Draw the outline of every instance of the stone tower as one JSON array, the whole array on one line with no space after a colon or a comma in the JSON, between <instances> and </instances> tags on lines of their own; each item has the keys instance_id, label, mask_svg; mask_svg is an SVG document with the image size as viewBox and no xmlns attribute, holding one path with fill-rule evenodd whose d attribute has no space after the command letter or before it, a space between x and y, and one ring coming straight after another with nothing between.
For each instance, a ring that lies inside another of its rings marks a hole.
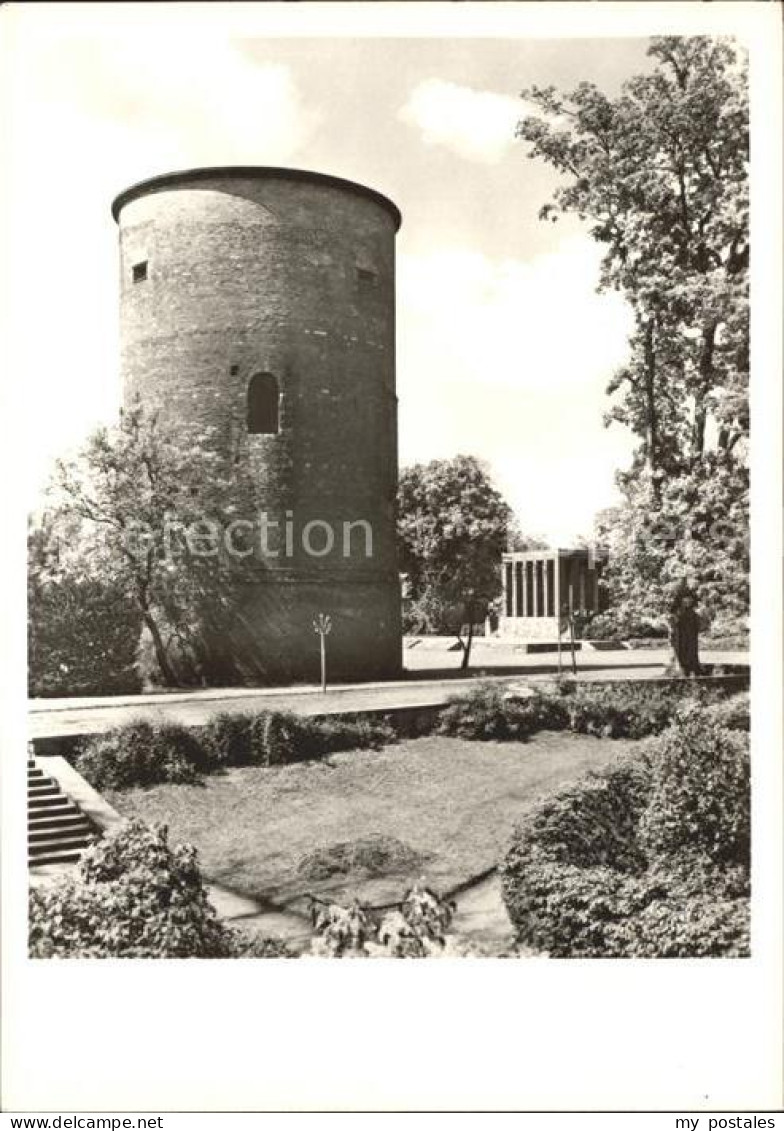
<instances>
[{"instance_id":1,"label":"stone tower","mask_svg":"<svg viewBox=\"0 0 784 1131\"><path fill-rule=\"evenodd\" d=\"M186 423L211 428L228 462L243 463L253 481L258 513L266 516L265 548L235 612L254 653L243 666L249 680L312 680L318 676L319 650L312 619L322 611L333 619L327 648L332 679L385 678L401 670L400 590L396 565L394 511L397 475L397 406L395 388L395 235L401 221L397 208L381 194L353 182L317 173L271 167L224 167L174 172L135 185L119 195L111 208L119 226L121 273L121 354L125 404L139 399L173 429Z\"/></svg>"}]
</instances>

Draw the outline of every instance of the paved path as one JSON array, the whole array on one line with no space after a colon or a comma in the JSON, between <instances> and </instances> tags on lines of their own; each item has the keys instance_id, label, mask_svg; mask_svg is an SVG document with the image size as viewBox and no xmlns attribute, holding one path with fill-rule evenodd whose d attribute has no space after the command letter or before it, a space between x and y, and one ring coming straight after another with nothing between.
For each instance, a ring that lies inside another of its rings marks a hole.
<instances>
[{"instance_id":1,"label":"paved path","mask_svg":"<svg viewBox=\"0 0 784 1131\"><path fill-rule=\"evenodd\" d=\"M191 726L202 725L219 712L257 712L265 709L288 710L307 715L330 714L368 710L390 710L441 705L452 695L468 689L480 679L490 675L508 681L553 678L557 671L554 655L529 655L488 648L475 656L475 668L469 677L461 677L458 656L448 652L423 652L421 656L436 657L444 668L454 657L455 669L428 673L411 671L407 679L382 683L340 685L323 694L317 687L211 689L141 695L85 698L34 699L29 702L29 738L64 737L101 732L134 719L175 722ZM587 652L578 656L578 680L659 678L668 653L654 649L616 652ZM704 661L722 663L748 663L747 653L705 653Z\"/></svg>"}]
</instances>

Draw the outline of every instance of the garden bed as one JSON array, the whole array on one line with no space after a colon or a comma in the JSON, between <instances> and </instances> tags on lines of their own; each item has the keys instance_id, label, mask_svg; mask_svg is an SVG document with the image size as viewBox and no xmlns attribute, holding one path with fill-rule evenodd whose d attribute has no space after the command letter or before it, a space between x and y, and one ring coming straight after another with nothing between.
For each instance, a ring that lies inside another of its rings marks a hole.
<instances>
[{"instance_id":1,"label":"garden bed","mask_svg":"<svg viewBox=\"0 0 784 1131\"><path fill-rule=\"evenodd\" d=\"M497 863L522 807L543 794L604 764L633 743L562 732L539 732L527 742L494 743L435 736L406 741L375 751L358 750L331 755L327 760L282 766L230 768L195 785L175 784L105 793L120 814L168 824L172 841L188 841L196 845L206 878L247 896L285 906L299 901L308 892L380 903L399 899L407 884L422 876L441 891L451 889ZM416 857L401 851L379 861L381 874L369 874L366 855L360 854L360 866L317 878L297 872L302 859L318 849L379 837L392 839Z\"/></svg>"}]
</instances>

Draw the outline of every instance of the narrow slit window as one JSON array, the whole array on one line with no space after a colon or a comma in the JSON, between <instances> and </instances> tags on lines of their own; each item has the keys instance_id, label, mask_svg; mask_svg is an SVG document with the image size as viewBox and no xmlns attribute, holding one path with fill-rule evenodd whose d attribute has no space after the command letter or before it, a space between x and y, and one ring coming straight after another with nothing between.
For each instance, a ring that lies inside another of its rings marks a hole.
<instances>
[{"instance_id":1,"label":"narrow slit window","mask_svg":"<svg viewBox=\"0 0 784 1131\"><path fill-rule=\"evenodd\" d=\"M357 267L357 277L360 282L366 285L375 285L377 278L376 272L368 268L362 267Z\"/></svg>"},{"instance_id":2,"label":"narrow slit window","mask_svg":"<svg viewBox=\"0 0 784 1131\"><path fill-rule=\"evenodd\" d=\"M247 432L254 435L279 433L279 392L277 379L270 373L260 373L253 376L248 387L247 414Z\"/></svg>"},{"instance_id":3,"label":"narrow slit window","mask_svg":"<svg viewBox=\"0 0 784 1131\"><path fill-rule=\"evenodd\" d=\"M145 260L134 264L132 268L132 276L134 284L147 280L148 276L148 261Z\"/></svg>"}]
</instances>

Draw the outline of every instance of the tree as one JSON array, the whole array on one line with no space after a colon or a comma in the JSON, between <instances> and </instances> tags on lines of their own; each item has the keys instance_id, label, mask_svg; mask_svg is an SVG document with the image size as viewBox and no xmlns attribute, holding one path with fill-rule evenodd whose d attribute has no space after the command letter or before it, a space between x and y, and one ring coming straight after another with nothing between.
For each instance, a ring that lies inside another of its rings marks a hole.
<instances>
[{"instance_id":1,"label":"tree","mask_svg":"<svg viewBox=\"0 0 784 1131\"><path fill-rule=\"evenodd\" d=\"M506 546L513 513L491 481L483 464L474 457L461 455L449 460L437 460L405 469L400 476L398 496L398 539L401 569L406 576L412 606L411 617L422 629L455 633L462 649L462 670L469 667L474 625L501 591L500 557Z\"/></svg>"},{"instance_id":2,"label":"tree","mask_svg":"<svg viewBox=\"0 0 784 1131\"><path fill-rule=\"evenodd\" d=\"M743 493L747 486L749 330L748 293L748 115L745 64L730 42L704 37L655 37L648 53L656 63L650 73L630 78L614 100L586 82L570 94L535 87L522 94L541 114L521 121L517 134L531 146L529 156L544 159L567 179L539 214L554 221L559 213L575 213L590 224L590 235L605 246L600 287L621 290L633 309L635 321L628 364L613 376L607 392L616 398L606 418L629 427L640 439L632 467L617 478L625 499L614 531L616 560L611 563L609 578L626 579L612 596L630 604L635 586L641 612L652 613L648 579L656 577L657 617L669 623L675 668L688 675L698 669L695 604L708 616L743 603L746 584L740 574L746 558L728 558L745 536ZM695 541L683 523L683 504L713 482L715 475L721 488L714 491L712 521ZM652 533L659 527L676 534L664 547Z\"/></svg>"},{"instance_id":3,"label":"tree","mask_svg":"<svg viewBox=\"0 0 784 1131\"><path fill-rule=\"evenodd\" d=\"M41 521L31 523L28 538L28 681L30 695L118 693L139 691L139 681L135 668L137 644L141 625L138 609L123 590L109 578L103 578L63 565L58 549L59 541L72 546L78 539L78 524L61 519L59 529L50 516L43 516Z\"/></svg>"},{"instance_id":4,"label":"tree","mask_svg":"<svg viewBox=\"0 0 784 1131\"><path fill-rule=\"evenodd\" d=\"M55 502L50 521L60 534L57 552L61 571L89 580L99 580L133 604L150 639L160 681L169 687L225 673L231 659L221 645L237 588L244 576L243 559L229 552L225 532L234 519L251 513L251 491L241 472L230 471L208 434L182 428L176 438L159 424L158 419L136 406L122 414L118 427L97 429L75 459L59 462L51 492Z\"/></svg>"}]
</instances>

